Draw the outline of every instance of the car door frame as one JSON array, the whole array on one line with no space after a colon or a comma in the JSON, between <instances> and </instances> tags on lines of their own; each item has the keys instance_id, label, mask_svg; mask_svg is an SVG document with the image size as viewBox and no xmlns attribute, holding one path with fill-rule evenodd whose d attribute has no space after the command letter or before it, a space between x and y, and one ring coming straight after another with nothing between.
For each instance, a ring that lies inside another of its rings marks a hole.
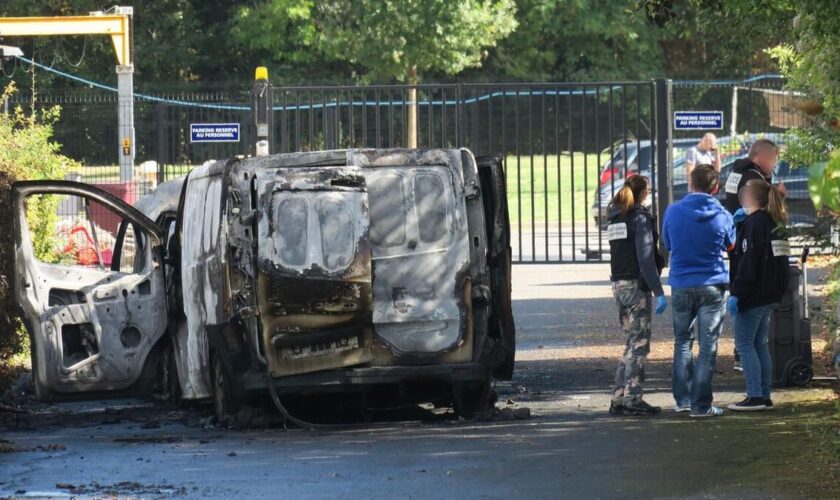
<instances>
[{"instance_id":1,"label":"car door frame","mask_svg":"<svg viewBox=\"0 0 840 500\"><path fill-rule=\"evenodd\" d=\"M513 374L516 346L516 336L511 297L512 260L510 228L507 198L504 159L503 155L487 155L475 157L484 205L487 240L487 260L490 268L491 298L490 336L496 340L495 356L502 358L494 369L494 376L499 379L510 380Z\"/></svg>"},{"instance_id":2,"label":"car door frame","mask_svg":"<svg viewBox=\"0 0 840 500\"><path fill-rule=\"evenodd\" d=\"M163 262L161 256L161 243L164 239L164 230L139 211L114 195L88 184L61 180L16 181L12 186L12 205L17 213L13 218L13 232L15 240L14 292L31 339L33 371L37 396L45 401L85 393L102 393L133 388L144 372L149 358L166 330L166 304ZM75 266L43 263L35 257L27 224L24 199L36 194L77 196L99 204L140 230L148 237L146 263L142 272L123 273L109 268L79 269ZM97 353L69 367L64 364L60 332L64 325L90 325L97 337ZM61 272L66 277L74 276L79 284L74 287L62 288L83 298L71 304L49 305L49 293L55 283L61 283ZM138 344L128 345L121 337L128 327L134 327L139 333ZM103 332L103 324L110 324L124 317L120 332ZM91 379L98 373L104 374L102 380ZM126 360L127 366L121 366L120 355ZM82 375L82 368L94 374ZM107 314L113 306L114 314ZM147 310L139 311L143 304Z\"/></svg>"}]
</instances>

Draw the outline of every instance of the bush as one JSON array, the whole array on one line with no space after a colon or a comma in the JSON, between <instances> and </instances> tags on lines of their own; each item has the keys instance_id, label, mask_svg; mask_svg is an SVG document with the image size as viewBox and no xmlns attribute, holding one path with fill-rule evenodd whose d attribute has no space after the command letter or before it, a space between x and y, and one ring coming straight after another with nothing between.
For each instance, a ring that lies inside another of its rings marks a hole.
<instances>
[{"instance_id":1,"label":"bush","mask_svg":"<svg viewBox=\"0 0 840 500\"><path fill-rule=\"evenodd\" d=\"M0 237L0 362L22 351L26 345L26 339L22 332L19 309L11 289L14 264L14 242L10 234L13 218L17 215L11 204L11 184L18 180L43 179L61 179L69 168L78 167L77 163L59 153L60 145L52 141L52 124L58 119L60 110L55 107L27 116L19 106L8 114L0 113L0 227L6 231ZM27 207L27 217L35 251L38 256L46 261L54 260L54 229L57 218L57 198L40 197ZM2 101L16 90L11 83L3 92Z\"/></svg>"}]
</instances>

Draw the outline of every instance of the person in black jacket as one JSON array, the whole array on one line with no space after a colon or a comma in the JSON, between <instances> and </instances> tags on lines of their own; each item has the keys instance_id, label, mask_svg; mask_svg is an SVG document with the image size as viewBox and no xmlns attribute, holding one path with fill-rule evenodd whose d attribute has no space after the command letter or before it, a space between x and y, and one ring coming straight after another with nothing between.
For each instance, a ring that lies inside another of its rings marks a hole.
<instances>
[{"instance_id":1,"label":"person in black jacket","mask_svg":"<svg viewBox=\"0 0 840 500\"><path fill-rule=\"evenodd\" d=\"M660 412L660 408L649 405L642 399L645 374L644 364L650 349L652 295L656 295L656 312L659 316L666 310L667 303L659 277L665 260L658 253L658 237L655 221L645 205L650 193L648 178L636 175L627 179L622 187L616 194L610 206L608 233L611 256L611 279L620 319L626 338L625 351L616 371L614 388L609 412L615 415L653 415Z\"/></svg>"},{"instance_id":2,"label":"person in black jacket","mask_svg":"<svg viewBox=\"0 0 840 500\"><path fill-rule=\"evenodd\" d=\"M742 219L741 215L736 213L742 206L739 200L740 190L751 180L763 180L771 184L773 172L778 158L779 149L777 145L769 139L759 138L751 146L748 153L748 158L735 161L725 184L726 196L724 206L736 219L735 223L739 223ZM784 195L785 189L783 184L779 184L778 188Z\"/></svg>"},{"instance_id":3,"label":"person in black jacket","mask_svg":"<svg viewBox=\"0 0 840 500\"><path fill-rule=\"evenodd\" d=\"M736 160L725 184L725 195L724 206L733 216L734 222L738 225L744 220L745 214L739 199L739 191L751 180L763 180L768 183L772 183L772 176L778 157L778 147L773 141L761 137L751 144L748 154L748 158ZM737 371L742 369L742 365L739 352L736 347L734 354L734 367ZM779 183L779 187L784 194L784 185Z\"/></svg>"},{"instance_id":4,"label":"person in black jacket","mask_svg":"<svg viewBox=\"0 0 840 500\"><path fill-rule=\"evenodd\" d=\"M772 406L770 387L772 376L772 361L769 353L768 338L770 317L773 306L780 301L788 286L790 248L785 227L787 216L782 193L764 180L754 179L747 182L739 194L746 217L738 231L735 249L731 254L730 271L730 297L727 304L727 309L734 319L735 341L736 347L741 356L747 396L743 401L729 406L732 411L749 411L762 410Z\"/></svg>"}]
</instances>

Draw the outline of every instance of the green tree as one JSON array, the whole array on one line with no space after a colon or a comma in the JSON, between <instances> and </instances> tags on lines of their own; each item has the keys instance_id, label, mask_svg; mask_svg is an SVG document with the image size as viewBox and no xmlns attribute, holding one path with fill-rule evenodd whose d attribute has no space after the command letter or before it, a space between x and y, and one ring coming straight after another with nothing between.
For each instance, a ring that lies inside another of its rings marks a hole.
<instances>
[{"instance_id":1,"label":"green tree","mask_svg":"<svg viewBox=\"0 0 840 500\"><path fill-rule=\"evenodd\" d=\"M812 165L810 173L811 196L817 207L840 213L840 154L836 148L840 141L840 53L837 49L840 44L840 19L837 15L836 6L831 3L814 0L800 0L796 5L796 15L790 27L790 37L786 42L766 51L778 61L788 81L788 87L806 94L808 98L799 107L810 117L804 128L793 131L794 141L793 155L803 164Z\"/></svg>"},{"instance_id":2,"label":"green tree","mask_svg":"<svg viewBox=\"0 0 840 500\"><path fill-rule=\"evenodd\" d=\"M142 2L134 2L133 31L134 46L135 84L139 89L150 88L160 91L162 84L170 85L201 80L215 83L239 79L252 62L230 34L235 14L239 7L236 3L223 0L147 0ZM58 36L30 38L7 38L4 43L20 46L27 57L92 80L114 84L116 80L114 68L116 59L110 40L103 36ZM102 9L103 3L99 0L6 0L0 3L0 16L59 16L84 14ZM78 88L78 84L42 72L39 78L41 87L54 89ZM20 87L26 88L26 76L19 72L15 79ZM7 74L14 65L6 63Z\"/></svg>"},{"instance_id":3,"label":"green tree","mask_svg":"<svg viewBox=\"0 0 840 500\"><path fill-rule=\"evenodd\" d=\"M643 17L628 14L628 10L634 5L633 0L517 0L517 20L521 27L499 43L490 53L481 75L476 72L468 74L472 78L510 78L526 81L582 81L650 78L661 75L666 63L659 42L664 30L652 28Z\"/></svg>"},{"instance_id":4,"label":"green tree","mask_svg":"<svg viewBox=\"0 0 840 500\"><path fill-rule=\"evenodd\" d=\"M630 10L634 16L648 20L652 29L658 32L666 66L667 75L673 78L731 78L775 70L775 64L763 50L787 39L795 10L796 0L636 0Z\"/></svg>"},{"instance_id":5,"label":"green tree","mask_svg":"<svg viewBox=\"0 0 840 500\"><path fill-rule=\"evenodd\" d=\"M316 11L316 24L320 27L319 46L329 58L347 61L361 70L363 79L396 79L413 86L419 83L424 74L433 72L454 75L467 68L480 66L487 50L516 29L515 8L513 0L465 0L454 2L443 0L340 0L319 2ZM409 89L408 147L416 147L417 105L416 86Z\"/></svg>"},{"instance_id":6,"label":"green tree","mask_svg":"<svg viewBox=\"0 0 840 500\"><path fill-rule=\"evenodd\" d=\"M0 113L0 224L8 232L0 243L0 362L19 352L24 344L18 319L19 313L11 288L15 252L14 241L8 233L17 214L12 205L10 184L16 180L33 179L60 179L69 168L78 167L76 163L60 154L58 145L52 139L52 124L58 117L58 108L42 111L34 115L26 115L23 109L18 108L10 113ZM39 259L48 262L58 261L58 255L55 251L55 228L58 199L50 196L28 200L26 217L32 237L34 250ZM0 98L4 98L14 93L14 84L9 84Z\"/></svg>"}]
</instances>

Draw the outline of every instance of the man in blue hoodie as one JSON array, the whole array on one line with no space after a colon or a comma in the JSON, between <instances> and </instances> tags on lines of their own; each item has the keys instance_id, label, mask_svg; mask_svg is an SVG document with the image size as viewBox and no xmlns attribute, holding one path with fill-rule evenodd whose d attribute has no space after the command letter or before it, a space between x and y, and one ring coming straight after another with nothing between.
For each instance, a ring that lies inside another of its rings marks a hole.
<instances>
[{"instance_id":1,"label":"man in blue hoodie","mask_svg":"<svg viewBox=\"0 0 840 500\"><path fill-rule=\"evenodd\" d=\"M692 192L683 199L667 208L663 223L662 240L671 254L669 280L672 290L672 310L675 340L673 370L673 393L676 403L675 412L691 412L691 417L710 417L722 414L722 409L713 406L712 382L716 361L718 339L722 330L725 305L725 296L729 278L722 252L732 249L737 237L732 217L714 196L718 189L718 175L712 165L699 165L692 170L690 178ZM699 351L696 361L692 360L693 335L691 325L697 320Z\"/></svg>"}]
</instances>

